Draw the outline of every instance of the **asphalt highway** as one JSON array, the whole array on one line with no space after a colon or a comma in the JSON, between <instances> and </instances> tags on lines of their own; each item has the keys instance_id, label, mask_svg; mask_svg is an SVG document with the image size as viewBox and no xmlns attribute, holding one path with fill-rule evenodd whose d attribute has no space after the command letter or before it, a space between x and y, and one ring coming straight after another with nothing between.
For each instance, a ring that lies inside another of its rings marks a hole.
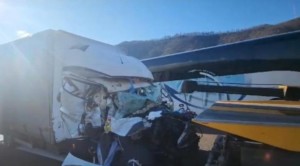
<instances>
[{"instance_id":1,"label":"asphalt highway","mask_svg":"<svg viewBox=\"0 0 300 166\"><path fill-rule=\"evenodd\" d=\"M60 166L61 164L62 163L51 159L50 159L32 154L28 153L18 150L0 146L0 166Z\"/></svg>"}]
</instances>

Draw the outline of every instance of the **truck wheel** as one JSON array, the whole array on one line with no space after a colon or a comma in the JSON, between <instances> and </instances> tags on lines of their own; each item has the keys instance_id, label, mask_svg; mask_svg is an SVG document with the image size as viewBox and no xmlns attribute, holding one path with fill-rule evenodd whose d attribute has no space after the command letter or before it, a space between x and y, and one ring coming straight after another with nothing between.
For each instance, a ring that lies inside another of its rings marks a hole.
<instances>
[{"instance_id":1,"label":"truck wheel","mask_svg":"<svg viewBox=\"0 0 300 166\"><path fill-rule=\"evenodd\" d=\"M121 141L122 143L123 149L118 155L112 164L112 165L121 166L156 166L154 159L154 157L150 150L147 147L147 145L142 143L138 141L127 140L123 140Z\"/></svg>"},{"instance_id":2,"label":"truck wheel","mask_svg":"<svg viewBox=\"0 0 300 166\"><path fill-rule=\"evenodd\" d=\"M138 160L134 159L130 159L127 163L128 166L142 166L142 165Z\"/></svg>"}]
</instances>

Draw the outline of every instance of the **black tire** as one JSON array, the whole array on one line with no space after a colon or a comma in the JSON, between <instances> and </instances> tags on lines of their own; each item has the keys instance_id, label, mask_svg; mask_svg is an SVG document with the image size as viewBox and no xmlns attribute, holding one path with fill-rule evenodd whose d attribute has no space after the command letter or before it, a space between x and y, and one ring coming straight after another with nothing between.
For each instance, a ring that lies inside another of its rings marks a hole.
<instances>
[{"instance_id":1,"label":"black tire","mask_svg":"<svg viewBox=\"0 0 300 166\"><path fill-rule=\"evenodd\" d=\"M153 166L157 165L155 162L154 157L150 150L147 147L147 145L140 141L136 141L132 140L131 139L126 137L127 138L122 138L120 142L121 142L123 150L119 152L114 161L112 164L112 165L117 166L140 166L138 165L147 166Z\"/></svg>"}]
</instances>

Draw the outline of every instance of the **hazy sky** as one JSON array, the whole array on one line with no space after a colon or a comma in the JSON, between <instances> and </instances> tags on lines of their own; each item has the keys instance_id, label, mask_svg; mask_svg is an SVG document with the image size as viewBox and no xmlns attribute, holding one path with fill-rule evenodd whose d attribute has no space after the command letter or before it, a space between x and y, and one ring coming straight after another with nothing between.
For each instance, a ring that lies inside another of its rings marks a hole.
<instances>
[{"instance_id":1,"label":"hazy sky","mask_svg":"<svg viewBox=\"0 0 300 166\"><path fill-rule=\"evenodd\" d=\"M41 31L48 29L60 29L74 33L107 43L113 44L117 44L123 41L155 39L178 33L201 32L213 31L217 32L241 29L262 24L274 24L300 16L300 0L0 0L0 44Z\"/></svg>"}]
</instances>

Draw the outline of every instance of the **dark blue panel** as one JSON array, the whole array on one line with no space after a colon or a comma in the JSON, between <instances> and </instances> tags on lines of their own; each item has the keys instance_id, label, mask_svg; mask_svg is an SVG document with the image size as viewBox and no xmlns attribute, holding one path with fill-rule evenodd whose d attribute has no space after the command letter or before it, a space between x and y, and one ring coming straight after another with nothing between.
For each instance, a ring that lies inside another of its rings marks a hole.
<instances>
[{"instance_id":1,"label":"dark blue panel","mask_svg":"<svg viewBox=\"0 0 300 166\"><path fill-rule=\"evenodd\" d=\"M195 78L199 77L198 73L192 73L188 72L195 69L208 70L218 75L227 75L257 72L262 71L283 70L300 71L300 31L296 31L294 32L263 38L230 44L223 45L174 54L148 59L142 61L153 73L156 81L180 80L185 79Z\"/></svg>"}]
</instances>

